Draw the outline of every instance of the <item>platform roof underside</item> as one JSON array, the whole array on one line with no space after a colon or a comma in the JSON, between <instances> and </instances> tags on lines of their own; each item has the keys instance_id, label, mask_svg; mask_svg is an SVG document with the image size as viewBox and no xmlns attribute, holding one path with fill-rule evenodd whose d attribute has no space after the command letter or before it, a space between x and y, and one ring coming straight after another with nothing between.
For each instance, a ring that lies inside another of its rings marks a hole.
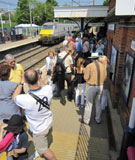
<instances>
[{"instance_id":1,"label":"platform roof underside","mask_svg":"<svg viewBox=\"0 0 135 160\"><path fill-rule=\"evenodd\" d=\"M85 6L79 7L81 6L77 7L67 6L65 7L54 7L54 17L57 18L95 18L106 17L108 12L109 8L108 6Z\"/></svg>"}]
</instances>

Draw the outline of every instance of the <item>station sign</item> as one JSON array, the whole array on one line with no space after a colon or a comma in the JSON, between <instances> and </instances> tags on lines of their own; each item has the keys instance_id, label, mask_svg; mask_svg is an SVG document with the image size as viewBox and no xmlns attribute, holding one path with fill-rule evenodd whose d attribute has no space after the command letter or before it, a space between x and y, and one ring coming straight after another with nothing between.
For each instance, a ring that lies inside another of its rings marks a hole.
<instances>
[{"instance_id":1,"label":"station sign","mask_svg":"<svg viewBox=\"0 0 135 160\"><path fill-rule=\"evenodd\" d=\"M116 0L116 2L115 15L118 16L131 15L135 15L135 0Z\"/></svg>"},{"instance_id":2,"label":"station sign","mask_svg":"<svg viewBox=\"0 0 135 160\"><path fill-rule=\"evenodd\" d=\"M108 26L108 30L113 31L115 30L115 24L109 24Z\"/></svg>"},{"instance_id":3,"label":"station sign","mask_svg":"<svg viewBox=\"0 0 135 160\"><path fill-rule=\"evenodd\" d=\"M99 26L104 27L106 25L103 23L89 23L88 26L94 27L98 27Z\"/></svg>"}]
</instances>

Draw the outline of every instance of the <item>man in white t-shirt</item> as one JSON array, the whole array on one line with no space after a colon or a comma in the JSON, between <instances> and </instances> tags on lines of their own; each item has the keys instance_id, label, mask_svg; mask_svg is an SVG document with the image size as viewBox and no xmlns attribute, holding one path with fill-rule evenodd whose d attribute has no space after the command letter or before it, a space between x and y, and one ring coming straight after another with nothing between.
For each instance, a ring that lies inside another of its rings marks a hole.
<instances>
[{"instance_id":1,"label":"man in white t-shirt","mask_svg":"<svg viewBox=\"0 0 135 160\"><path fill-rule=\"evenodd\" d=\"M52 160L56 160L54 153L48 148L49 144L48 143L50 135L51 135L53 118L52 113L51 111L42 105L29 94L30 93L32 93L34 94L44 101L49 108L52 98L53 94L52 91L52 87L48 85L42 87L38 84L39 76L37 71L31 69L31 70L26 71L24 75L24 80L28 85L30 90L28 91L30 92L26 94L23 94L19 95L20 93L24 82L20 83L13 94L12 98L17 105L21 107L24 111L26 118L30 127L30 129L33 134L33 138L35 146L39 154L47 159Z\"/></svg>"}]
</instances>

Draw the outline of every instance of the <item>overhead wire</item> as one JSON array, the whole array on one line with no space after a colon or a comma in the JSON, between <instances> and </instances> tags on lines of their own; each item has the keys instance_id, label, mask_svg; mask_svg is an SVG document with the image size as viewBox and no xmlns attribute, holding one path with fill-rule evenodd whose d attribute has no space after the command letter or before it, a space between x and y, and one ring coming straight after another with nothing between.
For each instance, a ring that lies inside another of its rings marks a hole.
<instances>
[{"instance_id":1,"label":"overhead wire","mask_svg":"<svg viewBox=\"0 0 135 160\"><path fill-rule=\"evenodd\" d=\"M74 6L75 4L78 5L76 4L81 5L85 5L83 4L88 5L89 4L90 6L93 2L93 0L84 0L86 1L82 0L71 0L67 2L68 1L61 0L57 0L57 1L59 4L60 5L64 4L69 5L73 4Z\"/></svg>"}]
</instances>

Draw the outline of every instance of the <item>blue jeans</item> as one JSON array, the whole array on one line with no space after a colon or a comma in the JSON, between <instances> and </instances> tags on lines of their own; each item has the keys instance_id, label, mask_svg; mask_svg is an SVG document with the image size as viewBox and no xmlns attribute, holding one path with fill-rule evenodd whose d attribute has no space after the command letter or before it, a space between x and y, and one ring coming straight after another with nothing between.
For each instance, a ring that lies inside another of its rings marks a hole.
<instances>
[{"instance_id":1,"label":"blue jeans","mask_svg":"<svg viewBox=\"0 0 135 160\"><path fill-rule=\"evenodd\" d=\"M60 92L59 87L57 82L55 83L55 87L56 93L55 94L56 96L60 96Z\"/></svg>"}]
</instances>

